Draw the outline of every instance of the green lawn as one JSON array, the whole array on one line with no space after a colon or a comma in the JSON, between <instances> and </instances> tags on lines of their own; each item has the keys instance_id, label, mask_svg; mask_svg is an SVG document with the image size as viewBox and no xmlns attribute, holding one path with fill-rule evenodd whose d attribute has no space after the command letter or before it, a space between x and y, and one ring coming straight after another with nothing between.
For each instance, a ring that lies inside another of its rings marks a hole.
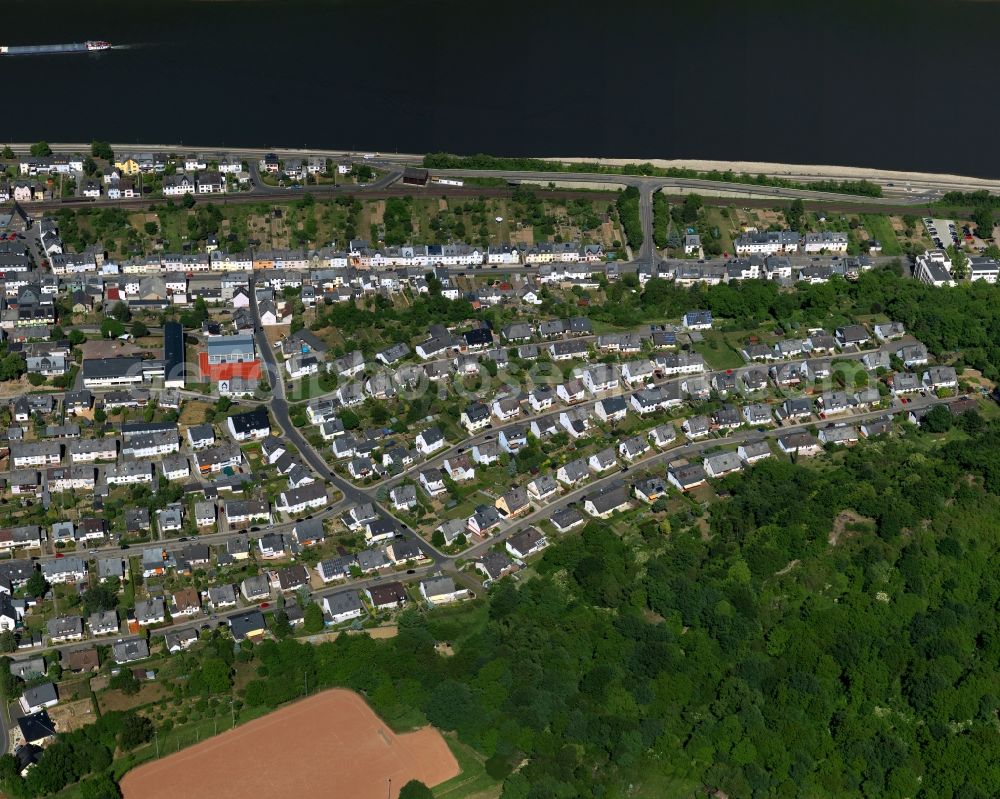
<instances>
[{"instance_id":1,"label":"green lawn","mask_svg":"<svg viewBox=\"0 0 1000 799\"><path fill-rule=\"evenodd\" d=\"M726 341L714 337L694 345L694 350L702 355L710 368L714 370L738 368L744 365L743 357Z\"/></svg>"},{"instance_id":2,"label":"green lawn","mask_svg":"<svg viewBox=\"0 0 1000 799\"><path fill-rule=\"evenodd\" d=\"M651 770L643 775L641 780L634 785L634 789L631 795L634 799L686 799L702 795L701 784L697 781L656 773Z\"/></svg>"},{"instance_id":3,"label":"green lawn","mask_svg":"<svg viewBox=\"0 0 1000 799\"><path fill-rule=\"evenodd\" d=\"M892 256L901 255L903 251L897 238L889 217L876 214L862 214L861 220L865 229L871 237L881 242L883 255Z\"/></svg>"},{"instance_id":4,"label":"green lawn","mask_svg":"<svg viewBox=\"0 0 1000 799\"><path fill-rule=\"evenodd\" d=\"M438 799L464 799L464 797L475 797L483 799L488 796L499 796L501 786L486 773L484 765L485 760L480 754L451 735L446 735L445 740L459 764L460 774L433 789L434 796Z\"/></svg>"}]
</instances>

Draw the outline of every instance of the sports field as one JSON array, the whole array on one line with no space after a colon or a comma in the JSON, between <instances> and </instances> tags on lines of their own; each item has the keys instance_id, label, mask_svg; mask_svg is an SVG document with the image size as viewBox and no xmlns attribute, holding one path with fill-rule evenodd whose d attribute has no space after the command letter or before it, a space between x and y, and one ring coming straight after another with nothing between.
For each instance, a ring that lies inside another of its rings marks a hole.
<instances>
[{"instance_id":1,"label":"sports field","mask_svg":"<svg viewBox=\"0 0 1000 799\"><path fill-rule=\"evenodd\" d=\"M330 799L384 799L388 795L395 798L402 785L415 778L432 787L459 774L459 765L440 734L433 727L398 735L390 730L355 692L330 689L164 758L144 764L125 775L120 784L125 799L235 799L250 796L293 796L303 799L323 797Z\"/></svg>"}]
</instances>

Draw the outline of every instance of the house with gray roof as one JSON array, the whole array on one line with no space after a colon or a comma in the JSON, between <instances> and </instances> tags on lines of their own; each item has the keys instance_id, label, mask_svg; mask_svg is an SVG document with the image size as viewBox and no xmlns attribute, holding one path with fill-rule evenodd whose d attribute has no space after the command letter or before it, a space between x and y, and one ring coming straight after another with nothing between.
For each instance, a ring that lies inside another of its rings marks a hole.
<instances>
[{"instance_id":1,"label":"house with gray roof","mask_svg":"<svg viewBox=\"0 0 1000 799\"><path fill-rule=\"evenodd\" d=\"M46 626L48 635L50 642L54 644L75 640L79 640L83 638L83 619L79 616L62 616L48 620Z\"/></svg>"},{"instance_id":2,"label":"house with gray roof","mask_svg":"<svg viewBox=\"0 0 1000 799\"><path fill-rule=\"evenodd\" d=\"M432 605L446 604L468 598L468 591L463 588L457 588L452 578L447 576L434 576L421 581L419 590L425 601Z\"/></svg>"},{"instance_id":3,"label":"house with gray roof","mask_svg":"<svg viewBox=\"0 0 1000 799\"><path fill-rule=\"evenodd\" d=\"M241 592L246 600L250 602L254 602L268 599L271 593L270 586L266 576L258 574L249 576L244 579L241 584Z\"/></svg>"},{"instance_id":4,"label":"house with gray roof","mask_svg":"<svg viewBox=\"0 0 1000 799\"><path fill-rule=\"evenodd\" d=\"M556 479L560 482L566 485L574 485L581 482L590 476L590 471L586 460L582 458L578 458L564 464L558 468L556 475Z\"/></svg>"},{"instance_id":5,"label":"house with gray roof","mask_svg":"<svg viewBox=\"0 0 1000 799\"><path fill-rule=\"evenodd\" d=\"M112 609L107 611L99 611L91 614L88 619L88 625L92 635L118 634L119 628L119 619L116 611Z\"/></svg>"},{"instance_id":6,"label":"house with gray roof","mask_svg":"<svg viewBox=\"0 0 1000 799\"><path fill-rule=\"evenodd\" d=\"M717 478L742 469L743 464L736 452L727 451L711 455L706 457L703 462L703 467L707 475L713 478Z\"/></svg>"},{"instance_id":7,"label":"house with gray roof","mask_svg":"<svg viewBox=\"0 0 1000 799\"><path fill-rule=\"evenodd\" d=\"M599 518L607 518L616 512L623 512L631 507L629 487L619 481L614 481L613 483L593 494L589 494L584 501L584 509L589 515Z\"/></svg>"},{"instance_id":8,"label":"house with gray roof","mask_svg":"<svg viewBox=\"0 0 1000 799\"><path fill-rule=\"evenodd\" d=\"M820 430L818 436L820 441L824 444L848 445L855 443L859 440L859 434L857 428L853 425L842 425L834 426L832 425Z\"/></svg>"},{"instance_id":9,"label":"house with gray roof","mask_svg":"<svg viewBox=\"0 0 1000 799\"><path fill-rule=\"evenodd\" d=\"M575 508L570 507L557 511L551 516L550 521L557 530L562 533L566 532L586 522L584 516Z\"/></svg>"},{"instance_id":10,"label":"house with gray roof","mask_svg":"<svg viewBox=\"0 0 1000 799\"><path fill-rule=\"evenodd\" d=\"M771 456L771 451L766 441L752 441L745 442L739 446L737 452L738 456L743 463L749 465Z\"/></svg>"},{"instance_id":11,"label":"house with gray roof","mask_svg":"<svg viewBox=\"0 0 1000 799\"><path fill-rule=\"evenodd\" d=\"M145 626L165 622L165 603L163 598L155 596L145 600L137 601L134 610L135 618L140 626Z\"/></svg>"},{"instance_id":12,"label":"house with gray roof","mask_svg":"<svg viewBox=\"0 0 1000 799\"><path fill-rule=\"evenodd\" d=\"M26 714L36 713L55 705L59 702L58 694L55 685L49 681L35 686L25 689L19 701L21 707Z\"/></svg>"},{"instance_id":13,"label":"house with gray roof","mask_svg":"<svg viewBox=\"0 0 1000 799\"><path fill-rule=\"evenodd\" d=\"M324 595L321 602L325 615L329 617L330 623L335 625L359 618L364 614L364 606L357 593L353 591L342 591Z\"/></svg>"},{"instance_id":14,"label":"house with gray roof","mask_svg":"<svg viewBox=\"0 0 1000 799\"><path fill-rule=\"evenodd\" d=\"M112 654L116 663L122 665L138 661L149 657L149 649L147 641L143 638L134 638L130 639L122 639L115 642L112 646Z\"/></svg>"},{"instance_id":15,"label":"house with gray roof","mask_svg":"<svg viewBox=\"0 0 1000 799\"><path fill-rule=\"evenodd\" d=\"M221 584L223 585L212 586L207 590L208 602L214 609L236 606L237 602L236 587L231 584Z\"/></svg>"}]
</instances>

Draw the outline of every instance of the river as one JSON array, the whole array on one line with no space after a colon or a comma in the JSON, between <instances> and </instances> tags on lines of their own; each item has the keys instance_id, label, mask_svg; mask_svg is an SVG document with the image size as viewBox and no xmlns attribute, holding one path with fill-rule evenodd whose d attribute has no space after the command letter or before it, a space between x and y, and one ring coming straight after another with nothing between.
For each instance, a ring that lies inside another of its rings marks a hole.
<instances>
[{"instance_id":1,"label":"river","mask_svg":"<svg viewBox=\"0 0 1000 799\"><path fill-rule=\"evenodd\" d=\"M176 142L192 145L298 146L409 152L446 151L525 155L708 158L870 166L1000 177L1000 164L991 154L1000 117L1000 69L992 55L1000 21L1000 3L946 0L841 0L819 4L794 0L626 0L617 4L588 0L37 0L5 0L2 44L13 45L105 39L124 47L100 54L0 58L6 106L1 137L5 140Z\"/></svg>"}]
</instances>

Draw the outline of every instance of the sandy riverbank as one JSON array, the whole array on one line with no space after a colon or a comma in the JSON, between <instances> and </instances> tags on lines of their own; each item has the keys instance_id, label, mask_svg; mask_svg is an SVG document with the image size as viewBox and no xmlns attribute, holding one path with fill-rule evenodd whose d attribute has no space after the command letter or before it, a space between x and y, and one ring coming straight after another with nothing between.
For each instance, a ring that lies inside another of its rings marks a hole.
<instances>
[{"instance_id":1,"label":"sandy riverbank","mask_svg":"<svg viewBox=\"0 0 1000 799\"><path fill-rule=\"evenodd\" d=\"M898 182L929 182L939 184L953 183L957 187L974 186L995 191L1000 190L1000 180L995 180L957 175L877 169L873 168L824 165L801 165L751 161L735 161L684 159L624 159L573 157L553 157L544 159L553 161L598 163L610 166L620 166L637 163L650 163L659 168L681 168L702 171L732 171L737 173L766 174L776 176L825 178L838 179L863 179Z\"/></svg>"}]
</instances>

